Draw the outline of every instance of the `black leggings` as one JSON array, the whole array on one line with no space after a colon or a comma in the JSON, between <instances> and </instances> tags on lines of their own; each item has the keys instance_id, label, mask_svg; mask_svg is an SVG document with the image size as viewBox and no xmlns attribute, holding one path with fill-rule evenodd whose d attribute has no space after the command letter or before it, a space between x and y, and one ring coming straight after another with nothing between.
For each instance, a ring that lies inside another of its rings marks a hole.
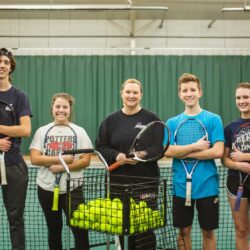
<instances>
[{"instance_id":1,"label":"black leggings","mask_svg":"<svg viewBox=\"0 0 250 250\"><path fill-rule=\"evenodd\" d=\"M44 213L48 228L48 242L50 250L63 250L62 241L62 236L61 238L63 224L62 209L66 215L67 208L66 205L66 194L60 194L59 199L58 211L52 211L53 192L44 190L38 186L38 198ZM75 239L75 250L89 250L88 231L83 229L75 228L71 228ZM78 194L73 196L76 197L84 197L77 193L82 193L82 189L81 187L71 192ZM72 212L77 208L73 205L78 203L75 200L72 204Z\"/></svg>"}]
</instances>

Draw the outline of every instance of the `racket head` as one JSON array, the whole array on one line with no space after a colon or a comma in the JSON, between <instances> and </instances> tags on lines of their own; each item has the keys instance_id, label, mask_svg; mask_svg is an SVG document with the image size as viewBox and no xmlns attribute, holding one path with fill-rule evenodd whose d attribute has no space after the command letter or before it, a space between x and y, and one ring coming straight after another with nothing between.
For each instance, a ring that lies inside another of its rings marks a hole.
<instances>
[{"instance_id":1,"label":"racket head","mask_svg":"<svg viewBox=\"0 0 250 250\"><path fill-rule=\"evenodd\" d=\"M16 117L15 112L12 106L6 102L2 100L0 100L0 123L1 125L10 126L16 125ZM2 138L6 137L6 135L0 134L0 138Z\"/></svg>"},{"instance_id":2,"label":"racket head","mask_svg":"<svg viewBox=\"0 0 250 250\"><path fill-rule=\"evenodd\" d=\"M234 139L233 144L236 148L238 150L241 152L245 153L249 153L250 151L250 123L244 123L238 128L234 135Z\"/></svg>"},{"instance_id":3,"label":"racket head","mask_svg":"<svg viewBox=\"0 0 250 250\"><path fill-rule=\"evenodd\" d=\"M71 126L67 125L57 124L50 127L45 134L44 141L44 154L50 156L56 156L60 153L64 151L72 150L76 150L77 148L77 136L74 130Z\"/></svg>"},{"instance_id":4,"label":"racket head","mask_svg":"<svg viewBox=\"0 0 250 250\"><path fill-rule=\"evenodd\" d=\"M129 155L133 155L133 158L139 161L146 162L154 161L158 160L163 157L165 152L167 149L169 145L170 139L170 131L166 124L160 121L153 121L148 124L139 132L134 141L129 151Z\"/></svg>"},{"instance_id":5,"label":"racket head","mask_svg":"<svg viewBox=\"0 0 250 250\"><path fill-rule=\"evenodd\" d=\"M205 139L208 139L208 134L206 129L202 122L200 120L193 118L189 118L181 122L175 131L174 136L174 141L175 145L182 145L182 146L191 144L196 142L203 137L205 137ZM185 161L190 162L188 161L193 161L193 159L185 159Z\"/></svg>"},{"instance_id":6,"label":"racket head","mask_svg":"<svg viewBox=\"0 0 250 250\"><path fill-rule=\"evenodd\" d=\"M10 126L16 125L16 117L15 112L12 106L6 102L2 100L0 100L0 123L1 125ZM1 185L7 185L6 167L5 166L4 152L0 151L0 153L2 153L0 165L1 179ZM7 136L3 134L0 134L0 138L3 138ZM12 142L14 139L15 138L11 138ZM8 150L11 151L11 150L12 149ZM12 147L13 149L13 146Z\"/></svg>"}]
</instances>

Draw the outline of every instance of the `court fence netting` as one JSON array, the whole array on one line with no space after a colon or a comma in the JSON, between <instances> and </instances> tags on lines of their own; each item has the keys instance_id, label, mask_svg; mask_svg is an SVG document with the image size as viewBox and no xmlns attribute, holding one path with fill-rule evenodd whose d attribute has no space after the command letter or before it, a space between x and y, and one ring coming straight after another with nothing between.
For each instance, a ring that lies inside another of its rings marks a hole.
<instances>
[{"instance_id":1,"label":"court fence netting","mask_svg":"<svg viewBox=\"0 0 250 250\"><path fill-rule=\"evenodd\" d=\"M25 215L25 224L26 246L27 250L48 250L47 235L47 229L45 219L38 200L37 193L36 177L37 173L37 167L31 166L28 161L29 171L29 182L26 200ZM177 231L172 224L172 201L171 194L172 190L171 169L171 163L168 161L160 161L161 178L166 180L166 184L165 195L158 197L167 205L165 206L161 205L160 209L164 209L166 218L163 228L161 223L153 226L157 242L157 249L161 250L178 249L178 245L184 244L177 241ZM227 200L226 189L226 183L227 169L219 164L218 166L218 170L220 182L220 194L219 198L220 206L220 216L219 229L216 230L217 240L217 250L231 250L235 249L235 237L234 228L230 208ZM0 210L1 225L0 232L0 250L7 250L11 249L8 223L5 209L2 200L2 192L0 192L1 207ZM95 180L90 180L98 176L103 176L98 181L104 183L106 170L101 163L96 162L92 162L90 167L85 169L83 180L86 179L92 182L94 187ZM105 250L107 239L107 234L98 230L91 230L89 230L90 247L102 246ZM198 250L202 249L202 235L196 218L195 217L192 233L192 245L194 250ZM64 245L66 249L67 235L66 217L65 219L62 236ZM109 234L110 244L115 244L114 234L118 234L116 232ZM84 196L87 197L91 191L85 188L84 192ZM71 233L71 247L74 248L74 241ZM93 195L89 199L98 198L99 194ZM166 194L166 200L162 199ZM99 187L97 183L95 187Z\"/></svg>"}]
</instances>

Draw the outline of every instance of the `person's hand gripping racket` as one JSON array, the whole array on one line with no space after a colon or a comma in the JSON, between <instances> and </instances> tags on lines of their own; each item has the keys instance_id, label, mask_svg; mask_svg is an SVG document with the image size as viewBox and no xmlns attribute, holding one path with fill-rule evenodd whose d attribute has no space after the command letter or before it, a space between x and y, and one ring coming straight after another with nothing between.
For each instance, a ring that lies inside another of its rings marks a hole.
<instances>
[{"instance_id":1,"label":"person's hand gripping racket","mask_svg":"<svg viewBox=\"0 0 250 250\"><path fill-rule=\"evenodd\" d=\"M239 181L239 185L236 198L234 210L239 212L241 200L243 193L244 189L244 185L247 180L249 176L249 162L244 161L244 153L249 153L250 151L250 125L249 123L245 123L240 126L235 133L234 137L234 141L232 145L232 151L230 155L230 158L234 161L239 162L241 166L241 170L239 172L239 176L240 180ZM241 171L247 173L244 177Z\"/></svg>"},{"instance_id":2,"label":"person's hand gripping racket","mask_svg":"<svg viewBox=\"0 0 250 250\"><path fill-rule=\"evenodd\" d=\"M5 164L5 153L9 151L11 148L12 143L14 139L15 138L11 138L3 134L0 134L1 144L2 149L0 149L0 167L1 181L1 185L7 185L6 167ZM16 119L15 112L13 108L13 106L2 100L0 100L0 125L8 126L12 126L16 125Z\"/></svg>"},{"instance_id":3,"label":"person's hand gripping racket","mask_svg":"<svg viewBox=\"0 0 250 250\"><path fill-rule=\"evenodd\" d=\"M198 151L207 150L210 146L210 142L205 140L209 139L208 138L208 134L206 128L202 122L197 119L192 118L188 118L180 123L176 130L174 135L174 139L175 145L185 146L188 145L194 147L194 153ZM186 197L185 206L191 206L192 188L192 176L195 169L199 162L199 160L194 157L192 157L192 153L179 157L182 164L186 174Z\"/></svg>"},{"instance_id":4,"label":"person's hand gripping racket","mask_svg":"<svg viewBox=\"0 0 250 250\"><path fill-rule=\"evenodd\" d=\"M122 165L126 163L131 165L135 165L138 161L143 162L149 162L156 161L162 158L169 145L170 135L169 129L166 124L160 121L153 121L145 126L138 134L134 140L127 154L119 153L116 158L116 162L109 166L109 171L112 171Z\"/></svg>"}]
</instances>

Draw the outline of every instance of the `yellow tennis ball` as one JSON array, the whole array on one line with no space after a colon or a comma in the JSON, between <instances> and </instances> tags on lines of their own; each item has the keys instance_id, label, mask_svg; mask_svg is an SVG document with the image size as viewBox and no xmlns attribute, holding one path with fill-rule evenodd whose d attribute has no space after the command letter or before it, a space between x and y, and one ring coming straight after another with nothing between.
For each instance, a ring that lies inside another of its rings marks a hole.
<instances>
[{"instance_id":1,"label":"yellow tennis ball","mask_svg":"<svg viewBox=\"0 0 250 250\"><path fill-rule=\"evenodd\" d=\"M70 225L73 227L75 227L75 220L76 219L72 218L70 220Z\"/></svg>"},{"instance_id":2,"label":"yellow tennis ball","mask_svg":"<svg viewBox=\"0 0 250 250\"><path fill-rule=\"evenodd\" d=\"M89 220L93 222L95 221L95 207L90 207L89 212Z\"/></svg>"},{"instance_id":3,"label":"yellow tennis ball","mask_svg":"<svg viewBox=\"0 0 250 250\"><path fill-rule=\"evenodd\" d=\"M73 218L71 218L70 223L71 226L74 227L78 227L78 220Z\"/></svg>"},{"instance_id":4,"label":"yellow tennis ball","mask_svg":"<svg viewBox=\"0 0 250 250\"><path fill-rule=\"evenodd\" d=\"M123 210L118 210L117 213L117 217L123 217Z\"/></svg>"},{"instance_id":5,"label":"yellow tennis ball","mask_svg":"<svg viewBox=\"0 0 250 250\"><path fill-rule=\"evenodd\" d=\"M90 227L90 222L88 221L84 221L84 227L85 229L89 229Z\"/></svg>"},{"instance_id":6,"label":"yellow tennis ball","mask_svg":"<svg viewBox=\"0 0 250 250\"><path fill-rule=\"evenodd\" d=\"M111 225L120 226L122 225L122 218L115 217L111 217Z\"/></svg>"},{"instance_id":7,"label":"yellow tennis ball","mask_svg":"<svg viewBox=\"0 0 250 250\"><path fill-rule=\"evenodd\" d=\"M95 203L96 205L95 201L96 200L91 200L86 204L90 207L95 207L96 206Z\"/></svg>"},{"instance_id":8,"label":"yellow tennis ball","mask_svg":"<svg viewBox=\"0 0 250 250\"><path fill-rule=\"evenodd\" d=\"M85 210L86 208L87 210L87 205L86 205L83 203L82 203L78 205L78 209L80 212L84 212Z\"/></svg>"},{"instance_id":9,"label":"yellow tennis ball","mask_svg":"<svg viewBox=\"0 0 250 250\"><path fill-rule=\"evenodd\" d=\"M84 218L85 217L83 212L79 212L79 219L83 220Z\"/></svg>"},{"instance_id":10,"label":"yellow tennis ball","mask_svg":"<svg viewBox=\"0 0 250 250\"><path fill-rule=\"evenodd\" d=\"M111 232L115 234L122 234L122 226L113 226L112 224L111 228Z\"/></svg>"},{"instance_id":11,"label":"yellow tennis ball","mask_svg":"<svg viewBox=\"0 0 250 250\"><path fill-rule=\"evenodd\" d=\"M134 211L133 209L134 213L135 216L139 216L140 214L140 208L139 204L135 204L134 207Z\"/></svg>"},{"instance_id":12,"label":"yellow tennis ball","mask_svg":"<svg viewBox=\"0 0 250 250\"><path fill-rule=\"evenodd\" d=\"M108 222L108 217L104 215L102 215L100 220L101 224L107 224Z\"/></svg>"},{"instance_id":13,"label":"yellow tennis ball","mask_svg":"<svg viewBox=\"0 0 250 250\"><path fill-rule=\"evenodd\" d=\"M100 215L101 213L101 207L96 207L95 212L96 214Z\"/></svg>"},{"instance_id":14,"label":"yellow tennis ball","mask_svg":"<svg viewBox=\"0 0 250 250\"><path fill-rule=\"evenodd\" d=\"M79 220L78 225L78 227L83 229L84 227L85 229L85 224L84 220Z\"/></svg>"},{"instance_id":15,"label":"yellow tennis ball","mask_svg":"<svg viewBox=\"0 0 250 250\"><path fill-rule=\"evenodd\" d=\"M129 234L134 234L135 232L135 227L134 226L130 226L130 229Z\"/></svg>"},{"instance_id":16,"label":"yellow tennis ball","mask_svg":"<svg viewBox=\"0 0 250 250\"><path fill-rule=\"evenodd\" d=\"M101 207L102 203L103 203L103 199L102 198L98 198L96 199L95 200L95 206L100 207Z\"/></svg>"},{"instance_id":17,"label":"yellow tennis ball","mask_svg":"<svg viewBox=\"0 0 250 250\"><path fill-rule=\"evenodd\" d=\"M100 225L100 230L104 232L106 231L106 225L108 224L102 223Z\"/></svg>"},{"instance_id":18,"label":"yellow tennis ball","mask_svg":"<svg viewBox=\"0 0 250 250\"><path fill-rule=\"evenodd\" d=\"M144 201L140 201L138 205L139 205L139 209L140 213L143 213L145 208L147 207L147 203Z\"/></svg>"},{"instance_id":19,"label":"yellow tennis ball","mask_svg":"<svg viewBox=\"0 0 250 250\"><path fill-rule=\"evenodd\" d=\"M135 201L131 196L130 200L130 204L135 204Z\"/></svg>"},{"instance_id":20,"label":"yellow tennis ball","mask_svg":"<svg viewBox=\"0 0 250 250\"><path fill-rule=\"evenodd\" d=\"M78 219L79 219L80 215L80 211L79 210L75 210L73 213L73 218Z\"/></svg>"},{"instance_id":21,"label":"yellow tennis ball","mask_svg":"<svg viewBox=\"0 0 250 250\"><path fill-rule=\"evenodd\" d=\"M95 230L100 230L100 223L98 222L94 222L91 226L92 229Z\"/></svg>"},{"instance_id":22,"label":"yellow tennis ball","mask_svg":"<svg viewBox=\"0 0 250 250\"><path fill-rule=\"evenodd\" d=\"M135 221L133 217L130 217L130 226L134 226L135 225Z\"/></svg>"},{"instance_id":23,"label":"yellow tennis ball","mask_svg":"<svg viewBox=\"0 0 250 250\"><path fill-rule=\"evenodd\" d=\"M152 216L152 212L153 212L151 208L146 207L144 210L144 214L145 222L148 223L149 223L149 218L153 217Z\"/></svg>"},{"instance_id":24,"label":"yellow tennis ball","mask_svg":"<svg viewBox=\"0 0 250 250\"><path fill-rule=\"evenodd\" d=\"M107 208L111 208L112 202L110 198L105 198L103 201L102 206Z\"/></svg>"},{"instance_id":25,"label":"yellow tennis ball","mask_svg":"<svg viewBox=\"0 0 250 250\"><path fill-rule=\"evenodd\" d=\"M122 210L123 206L123 205L120 199L118 198L114 198L112 201L112 202L111 206L112 210L116 211L114 210Z\"/></svg>"},{"instance_id":26,"label":"yellow tennis ball","mask_svg":"<svg viewBox=\"0 0 250 250\"><path fill-rule=\"evenodd\" d=\"M110 232L111 228L111 225L109 224L104 223L100 225L100 230L106 232Z\"/></svg>"}]
</instances>

